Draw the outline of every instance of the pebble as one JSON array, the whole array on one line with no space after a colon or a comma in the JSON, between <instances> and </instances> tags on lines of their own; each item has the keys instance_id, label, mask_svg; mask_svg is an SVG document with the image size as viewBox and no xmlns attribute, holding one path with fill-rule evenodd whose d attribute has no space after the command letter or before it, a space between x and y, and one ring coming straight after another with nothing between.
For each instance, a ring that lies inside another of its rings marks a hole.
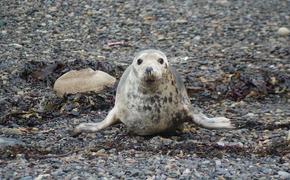
<instances>
[{"instance_id":1,"label":"pebble","mask_svg":"<svg viewBox=\"0 0 290 180\"><path fill-rule=\"evenodd\" d=\"M41 174L37 176L34 180L38 180L51 179L51 175L49 174Z\"/></svg>"},{"instance_id":2,"label":"pebble","mask_svg":"<svg viewBox=\"0 0 290 180\"><path fill-rule=\"evenodd\" d=\"M7 33L8 32L4 30L2 31L1 32L2 35L6 35Z\"/></svg>"},{"instance_id":3,"label":"pebble","mask_svg":"<svg viewBox=\"0 0 290 180\"><path fill-rule=\"evenodd\" d=\"M33 180L33 177L31 176L27 176L20 178L20 180Z\"/></svg>"},{"instance_id":4,"label":"pebble","mask_svg":"<svg viewBox=\"0 0 290 180\"><path fill-rule=\"evenodd\" d=\"M23 46L19 44L15 43L13 43L8 45L13 46L16 48L22 48Z\"/></svg>"},{"instance_id":5,"label":"pebble","mask_svg":"<svg viewBox=\"0 0 290 180\"><path fill-rule=\"evenodd\" d=\"M197 35L199 36L195 36L193 39L193 42L196 43L198 43L200 41L201 37L202 36Z\"/></svg>"},{"instance_id":6,"label":"pebble","mask_svg":"<svg viewBox=\"0 0 290 180\"><path fill-rule=\"evenodd\" d=\"M225 143L221 141L220 141L216 143L218 144L217 145L224 147L225 145Z\"/></svg>"},{"instance_id":7,"label":"pebble","mask_svg":"<svg viewBox=\"0 0 290 180\"><path fill-rule=\"evenodd\" d=\"M203 164L209 164L211 162L208 160L206 160L201 163Z\"/></svg>"},{"instance_id":8,"label":"pebble","mask_svg":"<svg viewBox=\"0 0 290 180\"><path fill-rule=\"evenodd\" d=\"M47 10L51 12L55 12L59 9L58 8L54 6L54 7L47 8L49 9Z\"/></svg>"},{"instance_id":9,"label":"pebble","mask_svg":"<svg viewBox=\"0 0 290 180\"><path fill-rule=\"evenodd\" d=\"M254 113L249 113L243 116L247 117L252 118L256 116Z\"/></svg>"},{"instance_id":10,"label":"pebble","mask_svg":"<svg viewBox=\"0 0 290 180\"><path fill-rule=\"evenodd\" d=\"M278 171L278 176L279 174L280 178L285 179L290 179L290 173L289 173L285 171Z\"/></svg>"},{"instance_id":11,"label":"pebble","mask_svg":"<svg viewBox=\"0 0 290 180\"><path fill-rule=\"evenodd\" d=\"M215 163L217 167L221 166L221 164L222 164L220 160L216 160Z\"/></svg>"},{"instance_id":12,"label":"pebble","mask_svg":"<svg viewBox=\"0 0 290 180\"><path fill-rule=\"evenodd\" d=\"M184 24L188 22L186 19L179 19L175 21L177 24Z\"/></svg>"},{"instance_id":13,"label":"pebble","mask_svg":"<svg viewBox=\"0 0 290 180\"><path fill-rule=\"evenodd\" d=\"M10 138L0 137L0 149L3 148L7 147L8 146L22 145L25 144L21 141L16 139Z\"/></svg>"},{"instance_id":14,"label":"pebble","mask_svg":"<svg viewBox=\"0 0 290 180\"><path fill-rule=\"evenodd\" d=\"M265 174L271 174L273 170L269 168L263 168L262 166L261 171Z\"/></svg>"},{"instance_id":15,"label":"pebble","mask_svg":"<svg viewBox=\"0 0 290 180\"><path fill-rule=\"evenodd\" d=\"M189 176L191 172L190 169L189 170L188 168L184 170L182 174L182 176Z\"/></svg>"},{"instance_id":16,"label":"pebble","mask_svg":"<svg viewBox=\"0 0 290 180\"><path fill-rule=\"evenodd\" d=\"M235 102L230 105L230 107L242 107L246 105L245 101L241 101L239 102Z\"/></svg>"},{"instance_id":17,"label":"pebble","mask_svg":"<svg viewBox=\"0 0 290 180\"><path fill-rule=\"evenodd\" d=\"M278 29L277 34L281 36L288 36L290 34L290 30L289 29L285 27L282 27Z\"/></svg>"},{"instance_id":18,"label":"pebble","mask_svg":"<svg viewBox=\"0 0 290 180\"><path fill-rule=\"evenodd\" d=\"M0 134L1 133L8 135L20 135L24 133L18 128L8 128L4 127L2 128L1 126L0 130ZM0 139L0 145L1 143L1 137Z\"/></svg>"},{"instance_id":19,"label":"pebble","mask_svg":"<svg viewBox=\"0 0 290 180\"><path fill-rule=\"evenodd\" d=\"M224 180L226 179L222 176L218 176L218 180Z\"/></svg>"},{"instance_id":20,"label":"pebble","mask_svg":"<svg viewBox=\"0 0 290 180\"><path fill-rule=\"evenodd\" d=\"M225 0L217 0L216 3L222 5L229 5L229 1Z\"/></svg>"}]
</instances>

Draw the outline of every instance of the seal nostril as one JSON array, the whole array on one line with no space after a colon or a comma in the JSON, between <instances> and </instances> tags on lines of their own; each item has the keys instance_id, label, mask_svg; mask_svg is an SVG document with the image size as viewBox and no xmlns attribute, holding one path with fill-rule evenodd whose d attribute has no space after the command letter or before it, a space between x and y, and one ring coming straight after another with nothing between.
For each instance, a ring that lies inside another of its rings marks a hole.
<instances>
[{"instance_id":1,"label":"seal nostril","mask_svg":"<svg viewBox=\"0 0 290 180\"><path fill-rule=\"evenodd\" d=\"M145 70L146 74L151 74L153 70L153 68L151 67L147 67Z\"/></svg>"}]
</instances>

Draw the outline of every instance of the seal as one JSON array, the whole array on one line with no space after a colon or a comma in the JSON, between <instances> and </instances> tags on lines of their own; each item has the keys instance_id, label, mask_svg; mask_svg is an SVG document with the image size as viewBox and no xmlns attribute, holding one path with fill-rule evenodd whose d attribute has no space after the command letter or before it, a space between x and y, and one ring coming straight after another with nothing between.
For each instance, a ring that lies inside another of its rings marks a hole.
<instances>
[{"instance_id":1,"label":"seal","mask_svg":"<svg viewBox=\"0 0 290 180\"><path fill-rule=\"evenodd\" d=\"M152 135L177 129L186 121L190 121L202 127L210 129L230 129L234 128L229 119L224 117L218 117L210 118L205 115L197 108L193 108L189 98L184 84L180 76L169 63L165 54L158 50L150 49L142 51L136 55L131 65L126 69L121 78L117 88L115 103L114 107L103 121L96 123L83 123L74 128L74 136L83 132L90 133L96 132L117 123L121 122L125 124L128 130L138 135Z\"/></svg>"}]
</instances>

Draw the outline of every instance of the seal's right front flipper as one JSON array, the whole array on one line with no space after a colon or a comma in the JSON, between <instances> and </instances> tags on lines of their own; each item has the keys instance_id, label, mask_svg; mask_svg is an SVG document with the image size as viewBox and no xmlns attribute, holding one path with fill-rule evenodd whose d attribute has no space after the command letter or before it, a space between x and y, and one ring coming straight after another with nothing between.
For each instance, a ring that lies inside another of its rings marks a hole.
<instances>
[{"instance_id":1,"label":"seal's right front flipper","mask_svg":"<svg viewBox=\"0 0 290 180\"><path fill-rule=\"evenodd\" d=\"M73 136L77 136L82 133L93 133L101 130L119 122L120 122L116 115L116 110L114 107L109 113L106 118L102 121L97 123L82 123L74 128L72 135Z\"/></svg>"},{"instance_id":2,"label":"seal's right front flipper","mask_svg":"<svg viewBox=\"0 0 290 180\"><path fill-rule=\"evenodd\" d=\"M210 129L232 129L236 128L232 124L230 119L223 117L219 117L209 118L203 114L201 113L197 113L199 114L193 114L191 115L194 122L199 125L205 128Z\"/></svg>"}]
</instances>

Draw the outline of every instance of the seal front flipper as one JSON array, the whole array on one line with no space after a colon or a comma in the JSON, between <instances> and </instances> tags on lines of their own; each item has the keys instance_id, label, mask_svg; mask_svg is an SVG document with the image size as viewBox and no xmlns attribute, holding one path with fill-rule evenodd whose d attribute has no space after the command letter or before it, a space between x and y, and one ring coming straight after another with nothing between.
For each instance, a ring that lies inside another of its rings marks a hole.
<instances>
[{"instance_id":1,"label":"seal front flipper","mask_svg":"<svg viewBox=\"0 0 290 180\"><path fill-rule=\"evenodd\" d=\"M117 118L117 112L115 106L109 113L106 118L102 121L97 123L82 123L74 128L72 135L73 136L77 136L82 133L84 132L87 133L93 133L101 130L119 122L121 121Z\"/></svg>"},{"instance_id":2,"label":"seal front flipper","mask_svg":"<svg viewBox=\"0 0 290 180\"><path fill-rule=\"evenodd\" d=\"M182 104L188 118L190 119L196 124L202 127L209 129L233 129L235 128L231 123L230 119L223 117L216 117L210 118L203 114L200 109L196 107L192 107L184 84L178 72L172 67L170 69L172 74L176 81L176 87L179 89L180 93L180 99L182 99Z\"/></svg>"},{"instance_id":3,"label":"seal front flipper","mask_svg":"<svg viewBox=\"0 0 290 180\"><path fill-rule=\"evenodd\" d=\"M227 118L223 117L217 117L209 118L205 115L201 113L196 113L198 114L191 113L191 117L194 122L202 127L209 129L234 129L235 127L231 124L231 120Z\"/></svg>"}]
</instances>

